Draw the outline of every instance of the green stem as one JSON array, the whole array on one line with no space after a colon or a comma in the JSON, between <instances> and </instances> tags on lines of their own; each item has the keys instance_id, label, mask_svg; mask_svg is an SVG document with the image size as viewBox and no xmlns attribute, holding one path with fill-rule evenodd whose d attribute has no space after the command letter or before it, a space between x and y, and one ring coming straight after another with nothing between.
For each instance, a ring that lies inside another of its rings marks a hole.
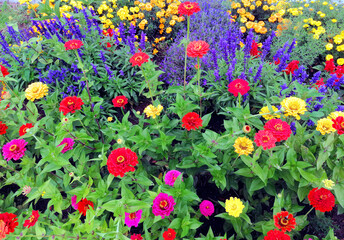
<instances>
[{"instance_id":1,"label":"green stem","mask_svg":"<svg viewBox=\"0 0 344 240\"><path fill-rule=\"evenodd\" d=\"M142 66L141 65L141 70L142 72L148 87L150 95L151 101L152 99L152 104L154 105L153 95L152 94L150 85L145 73L145 72Z\"/></svg>"},{"instance_id":2,"label":"green stem","mask_svg":"<svg viewBox=\"0 0 344 240\"><path fill-rule=\"evenodd\" d=\"M81 119L78 119L82 126L91 137L92 137L94 136L90 133L82 122Z\"/></svg>"},{"instance_id":3,"label":"green stem","mask_svg":"<svg viewBox=\"0 0 344 240\"><path fill-rule=\"evenodd\" d=\"M241 95L242 94L238 93L238 105L237 105L240 109L241 105Z\"/></svg>"},{"instance_id":4,"label":"green stem","mask_svg":"<svg viewBox=\"0 0 344 240\"><path fill-rule=\"evenodd\" d=\"M199 102L200 108L200 118L202 115L202 107L201 105L202 95L200 83L200 59L201 58L197 57L197 74L198 82L199 90L200 102L199 100L200 104Z\"/></svg>"},{"instance_id":5,"label":"green stem","mask_svg":"<svg viewBox=\"0 0 344 240\"><path fill-rule=\"evenodd\" d=\"M190 16L188 16L187 19L187 40L185 44L185 49L184 66L184 99L185 101L185 97L186 91L185 92L186 86L186 75L187 59L187 45L189 41L190 25Z\"/></svg>"},{"instance_id":6,"label":"green stem","mask_svg":"<svg viewBox=\"0 0 344 240\"><path fill-rule=\"evenodd\" d=\"M125 114L123 108L121 106L121 110L124 117Z\"/></svg>"},{"instance_id":7,"label":"green stem","mask_svg":"<svg viewBox=\"0 0 344 240\"><path fill-rule=\"evenodd\" d=\"M239 154L234 161L232 165L233 169L234 167L236 162L239 157Z\"/></svg>"}]
</instances>

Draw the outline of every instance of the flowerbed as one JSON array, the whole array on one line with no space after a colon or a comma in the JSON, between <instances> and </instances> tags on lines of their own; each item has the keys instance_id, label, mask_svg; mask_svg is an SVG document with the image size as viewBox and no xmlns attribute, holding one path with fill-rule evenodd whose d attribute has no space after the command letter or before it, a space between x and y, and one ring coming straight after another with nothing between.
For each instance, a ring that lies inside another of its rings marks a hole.
<instances>
[{"instance_id":1,"label":"flowerbed","mask_svg":"<svg viewBox=\"0 0 344 240\"><path fill-rule=\"evenodd\" d=\"M332 224L317 226L325 228L322 232L310 226L334 213L342 215L344 204L343 144L344 118L341 93L344 69L332 60L324 61L324 68L312 73L302 65L302 56L293 58L297 38L278 47L273 43L279 38L274 31L261 38L256 36L253 29L244 32L242 26L232 21L221 1L210 3L201 1L178 3L178 16L185 18L185 28L169 47L163 61L154 61L152 43L141 28L119 22L117 28L106 25L91 8L76 8L66 16L57 15L49 20L33 20L33 28L16 31L9 25L7 33L1 34L1 79L4 89L0 101L1 180L0 193L4 196L0 204L0 239L229 239L336 239L337 231ZM211 18L222 22L217 27L203 20ZM149 1L164 10L163 1ZM47 11L47 2L38 6L38 10ZM223 25L228 31L219 31Z\"/></svg>"}]
</instances>

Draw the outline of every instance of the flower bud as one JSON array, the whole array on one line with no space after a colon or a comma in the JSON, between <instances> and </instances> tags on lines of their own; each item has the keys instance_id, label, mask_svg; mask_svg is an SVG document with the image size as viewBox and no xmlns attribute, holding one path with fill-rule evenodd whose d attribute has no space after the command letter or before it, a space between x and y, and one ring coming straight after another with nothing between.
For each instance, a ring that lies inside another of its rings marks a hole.
<instances>
[{"instance_id":1,"label":"flower bud","mask_svg":"<svg viewBox=\"0 0 344 240\"><path fill-rule=\"evenodd\" d=\"M248 125L245 125L242 130L244 131L242 132L249 133L250 133L251 129L252 128Z\"/></svg>"}]
</instances>

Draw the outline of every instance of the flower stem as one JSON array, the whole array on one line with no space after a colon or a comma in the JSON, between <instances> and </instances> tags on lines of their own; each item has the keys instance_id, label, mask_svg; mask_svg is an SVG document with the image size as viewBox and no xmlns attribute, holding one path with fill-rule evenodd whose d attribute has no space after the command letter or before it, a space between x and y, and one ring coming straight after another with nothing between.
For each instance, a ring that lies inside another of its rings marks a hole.
<instances>
[{"instance_id":1,"label":"flower stem","mask_svg":"<svg viewBox=\"0 0 344 240\"><path fill-rule=\"evenodd\" d=\"M200 118L202 115L202 104L201 106L202 95L200 83L200 59L201 58L197 57L197 72L198 84L199 88L200 104L199 102L200 108Z\"/></svg>"},{"instance_id":2,"label":"flower stem","mask_svg":"<svg viewBox=\"0 0 344 240\"><path fill-rule=\"evenodd\" d=\"M141 70L142 72L148 87L150 95L151 101L152 99L152 104L154 105L153 95L152 94L149 82L147 78L144 70L142 66L141 65Z\"/></svg>"},{"instance_id":3,"label":"flower stem","mask_svg":"<svg viewBox=\"0 0 344 240\"><path fill-rule=\"evenodd\" d=\"M188 16L187 19L187 39L185 45L185 49L184 66L184 101L185 99L185 95L186 91L185 93L186 85L186 75L187 59L187 44L189 41L190 25L190 16Z\"/></svg>"}]
</instances>

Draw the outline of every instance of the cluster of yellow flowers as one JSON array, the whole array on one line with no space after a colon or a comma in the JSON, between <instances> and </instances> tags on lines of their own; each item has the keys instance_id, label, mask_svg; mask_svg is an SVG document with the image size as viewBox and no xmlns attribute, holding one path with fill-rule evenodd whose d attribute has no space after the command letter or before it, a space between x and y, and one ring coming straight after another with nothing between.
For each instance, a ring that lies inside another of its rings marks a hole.
<instances>
[{"instance_id":1,"label":"cluster of yellow flowers","mask_svg":"<svg viewBox=\"0 0 344 240\"><path fill-rule=\"evenodd\" d=\"M306 30L313 34L313 38L315 39L319 39L320 35L325 33L326 31L324 27L323 28L322 23L321 21L317 21L312 18L308 18L303 20L305 24L303 26Z\"/></svg>"},{"instance_id":2,"label":"cluster of yellow flowers","mask_svg":"<svg viewBox=\"0 0 344 240\"><path fill-rule=\"evenodd\" d=\"M337 52L341 52L344 51L344 31L341 32L341 33L334 36L333 39L329 39L329 41L325 46L325 47L327 51L336 50ZM343 58L339 58L338 60L337 58L337 64L342 65L344 64L343 62ZM328 54L326 57L326 60L329 60L333 58L333 56L332 54Z\"/></svg>"},{"instance_id":3,"label":"cluster of yellow flowers","mask_svg":"<svg viewBox=\"0 0 344 240\"><path fill-rule=\"evenodd\" d=\"M241 0L241 2L231 1L231 11L227 12L232 15L233 21L239 17L239 21L245 25L240 27L240 28L243 33L247 31L247 29L253 29L257 33L264 34L268 32L268 28L266 26L266 20L268 20L271 24L277 21L280 22L284 19L282 17L286 11L280 8L286 3L284 1L270 0L263 1L259 0L258 1L252 0ZM251 11L257 10L261 9L266 12L267 12L269 17L263 21L256 21L258 17L251 13Z\"/></svg>"}]
</instances>

